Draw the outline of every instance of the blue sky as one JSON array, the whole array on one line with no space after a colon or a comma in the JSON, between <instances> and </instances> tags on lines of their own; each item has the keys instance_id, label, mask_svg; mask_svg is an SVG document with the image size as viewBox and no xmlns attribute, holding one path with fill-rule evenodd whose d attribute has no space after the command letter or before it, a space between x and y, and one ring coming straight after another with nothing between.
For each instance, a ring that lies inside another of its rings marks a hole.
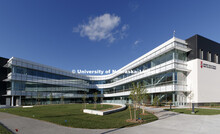
<instances>
[{"instance_id":1,"label":"blue sky","mask_svg":"<svg viewBox=\"0 0 220 134\"><path fill-rule=\"evenodd\" d=\"M103 70L112 69L118 69L139 57L164 42L171 38L175 29L177 38L185 39L195 34L199 34L215 41L220 42L220 1L216 0L163 0L139 0L135 1L131 0L52 0L0 0L0 56L9 58L13 56L37 62L70 71L73 69L85 69L92 70L99 69Z\"/></svg>"}]
</instances>

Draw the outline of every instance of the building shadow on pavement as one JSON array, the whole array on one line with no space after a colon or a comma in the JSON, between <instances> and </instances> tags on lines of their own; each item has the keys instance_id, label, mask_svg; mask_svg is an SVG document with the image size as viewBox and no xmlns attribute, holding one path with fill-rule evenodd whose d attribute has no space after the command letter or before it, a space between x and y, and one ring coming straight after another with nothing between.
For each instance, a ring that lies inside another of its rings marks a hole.
<instances>
[{"instance_id":1,"label":"building shadow on pavement","mask_svg":"<svg viewBox=\"0 0 220 134\"><path fill-rule=\"evenodd\" d=\"M126 125L122 127L109 130L105 132L104 132L100 134L105 134L110 133L115 131L120 130L124 128L133 126L135 124L128 124L130 125Z\"/></svg>"},{"instance_id":2,"label":"building shadow on pavement","mask_svg":"<svg viewBox=\"0 0 220 134\"><path fill-rule=\"evenodd\" d=\"M166 118L172 117L180 114L179 113L174 113L173 111L172 113L166 111L162 111L162 112L165 112L164 114L157 116L159 118L159 120L166 119ZM166 113L167 112L167 113Z\"/></svg>"},{"instance_id":3,"label":"building shadow on pavement","mask_svg":"<svg viewBox=\"0 0 220 134\"><path fill-rule=\"evenodd\" d=\"M179 113L173 112L162 110L154 112L152 111L147 111L153 114L158 117L158 120L156 121L160 120L175 116L181 114ZM127 125L119 128L113 129L110 130L102 133L100 134L106 134L120 130L124 128L133 126L133 124L129 124L131 125ZM141 124L139 125L143 125L145 124Z\"/></svg>"}]
</instances>

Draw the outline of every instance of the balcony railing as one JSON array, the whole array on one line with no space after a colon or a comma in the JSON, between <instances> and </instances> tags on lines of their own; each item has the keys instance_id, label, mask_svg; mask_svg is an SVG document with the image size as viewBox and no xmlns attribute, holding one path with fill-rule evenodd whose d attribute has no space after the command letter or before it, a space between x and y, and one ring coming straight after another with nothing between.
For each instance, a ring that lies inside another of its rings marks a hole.
<instances>
[{"instance_id":1,"label":"balcony railing","mask_svg":"<svg viewBox=\"0 0 220 134\"><path fill-rule=\"evenodd\" d=\"M28 91L17 91L7 90L7 95L16 96L25 96L31 98L50 98L51 94L52 94L53 98L61 98L63 96L65 98L81 98L85 95L84 94L80 94L66 93L53 93L54 92L50 93L46 92ZM90 97L94 97L94 95L92 94L87 94L86 98L87 96L87 98ZM104 95L98 94L97 97L101 97Z\"/></svg>"},{"instance_id":2,"label":"balcony railing","mask_svg":"<svg viewBox=\"0 0 220 134\"><path fill-rule=\"evenodd\" d=\"M171 82L169 82L169 85L167 82L158 84L157 86L151 85L149 85L146 87L147 93L154 93L161 92L176 91L187 91L187 85L182 84L178 83L175 83L175 81ZM104 91L104 94L112 94L121 93L129 91L131 91L131 87L130 89L126 88L128 89L123 89L111 91Z\"/></svg>"}]
</instances>

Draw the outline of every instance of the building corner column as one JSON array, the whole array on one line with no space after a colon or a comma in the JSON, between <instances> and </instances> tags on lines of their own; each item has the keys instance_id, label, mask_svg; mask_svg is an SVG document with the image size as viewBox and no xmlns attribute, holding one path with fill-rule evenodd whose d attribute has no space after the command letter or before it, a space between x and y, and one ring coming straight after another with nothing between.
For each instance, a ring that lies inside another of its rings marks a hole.
<instances>
[{"instance_id":1,"label":"building corner column","mask_svg":"<svg viewBox=\"0 0 220 134\"><path fill-rule=\"evenodd\" d=\"M19 106L21 106L21 95L19 98Z\"/></svg>"},{"instance_id":2,"label":"building corner column","mask_svg":"<svg viewBox=\"0 0 220 134\"><path fill-rule=\"evenodd\" d=\"M12 96L11 101L11 106L14 106L14 96Z\"/></svg>"},{"instance_id":3,"label":"building corner column","mask_svg":"<svg viewBox=\"0 0 220 134\"><path fill-rule=\"evenodd\" d=\"M175 106L175 93L173 93L172 96L173 105Z\"/></svg>"},{"instance_id":4,"label":"building corner column","mask_svg":"<svg viewBox=\"0 0 220 134\"><path fill-rule=\"evenodd\" d=\"M151 94L151 106L153 103L153 94Z\"/></svg>"}]
</instances>

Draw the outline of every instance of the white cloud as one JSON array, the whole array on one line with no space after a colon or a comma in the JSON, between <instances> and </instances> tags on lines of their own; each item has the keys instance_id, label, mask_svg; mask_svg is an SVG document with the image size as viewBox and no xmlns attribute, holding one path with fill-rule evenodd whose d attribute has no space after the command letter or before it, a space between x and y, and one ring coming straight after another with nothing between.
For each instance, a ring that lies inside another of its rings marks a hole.
<instances>
[{"instance_id":1,"label":"white cloud","mask_svg":"<svg viewBox=\"0 0 220 134\"><path fill-rule=\"evenodd\" d=\"M114 30L120 23L121 19L119 16L108 14L103 14L103 15L92 18L89 19L88 23L84 24L77 25L79 26L75 28L73 28L73 32L79 32L81 37L83 37L87 36L90 40L94 41L98 41L107 39L110 43L115 41L113 40L117 39L114 36L114 34L117 34L117 30L115 33Z\"/></svg>"},{"instance_id":2,"label":"white cloud","mask_svg":"<svg viewBox=\"0 0 220 134\"><path fill-rule=\"evenodd\" d=\"M136 40L134 43L134 45L137 45L142 42L140 40Z\"/></svg>"},{"instance_id":3,"label":"white cloud","mask_svg":"<svg viewBox=\"0 0 220 134\"><path fill-rule=\"evenodd\" d=\"M127 37L127 33L125 32L129 29L129 25L128 24L124 24L121 28L121 30L118 30L117 33L119 34L120 38L121 39L125 39L123 38Z\"/></svg>"},{"instance_id":4,"label":"white cloud","mask_svg":"<svg viewBox=\"0 0 220 134\"><path fill-rule=\"evenodd\" d=\"M124 24L122 27L122 31L126 31L129 27L129 25L128 24Z\"/></svg>"},{"instance_id":5,"label":"white cloud","mask_svg":"<svg viewBox=\"0 0 220 134\"><path fill-rule=\"evenodd\" d=\"M81 37L87 37L91 40L94 41L107 40L111 43L115 41L118 35L120 35L121 38L124 37L125 31L127 30L129 26L127 24L123 25L121 29L119 30L116 29L119 25L121 21L121 19L119 16L113 15L107 13L93 18L91 18L89 19L88 23L83 24L79 24L78 27L73 28L73 32L79 32Z\"/></svg>"},{"instance_id":6,"label":"white cloud","mask_svg":"<svg viewBox=\"0 0 220 134\"><path fill-rule=\"evenodd\" d=\"M139 46L141 42L142 44L142 40L138 40L140 39L136 40L131 44L131 48L135 50L139 49L140 47Z\"/></svg>"}]
</instances>

